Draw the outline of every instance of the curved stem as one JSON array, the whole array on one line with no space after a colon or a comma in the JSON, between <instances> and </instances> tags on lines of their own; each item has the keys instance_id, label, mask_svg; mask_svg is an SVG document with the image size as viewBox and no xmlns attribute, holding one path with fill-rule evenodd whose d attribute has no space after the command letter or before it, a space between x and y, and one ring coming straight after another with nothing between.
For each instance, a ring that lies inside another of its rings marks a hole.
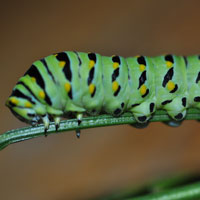
<instances>
[{"instance_id":1,"label":"curved stem","mask_svg":"<svg viewBox=\"0 0 200 200\"><path fill-rule=\"evenodd\" d=\"M75 130L80 129L92 128L99 127L116 125L129 124L133 124L137 122L135 120L131 113L125 113L119 117L115 117L108 115L102 115L93 117L89 117L83 118L83 119L80 125L78 125L78 123L76 119L64 120L61 122L58 131L55 130L55 126L53 122L51 123L49 128L47 134L57 133L59 132ZM36 127L26 127L18 129L11 130L7 132L0 135L0 150L1 150L10 144L30 139L40 136L44 135L44 125L40 125ZM167 114L165 111L161 110L157 111L156 112L150 120L150 122L156 122L160 121L164 122L166 121L170 121L171 119ZM186 120L200 120L200 110L196 109L189 109L187 113Z\"/></svg>"},{"instance_id":2,"label":"curved stem","mask_svg":"<svg viewBox=\"0 0 200 200\"><path fill-rule=\"evenodd\" d=\"M192 200L196 199L200 199L200 182L192 184L189 184L189 185L177 188L166 191L159 192L155 194L152 194L141 197L134 198L127 198L127 200L187 200L191 199Z\"/></svg>"}]
</instances>

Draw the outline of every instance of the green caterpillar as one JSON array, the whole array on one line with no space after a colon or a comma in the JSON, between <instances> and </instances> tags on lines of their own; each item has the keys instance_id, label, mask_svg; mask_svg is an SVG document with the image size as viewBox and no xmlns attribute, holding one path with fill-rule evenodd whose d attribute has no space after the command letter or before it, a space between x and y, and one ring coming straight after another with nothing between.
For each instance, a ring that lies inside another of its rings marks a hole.
<instances>
[{"instance_id":1,"label":"green caterpillar","mask_svg":"<svg viewBox=\"0 0 200 200\"><path fill-rule=\"evenodd\" d=\"M34 125L43 122L46 132L48 129L50 121L55 121L56 131L59 127L61 117L69 117L72 113L77 119L80 125L83 114L94 115L98 115L102 113L107 113L115 116L119 116L125 112L131 112L137 121L141 126L147 123L156 109L164 109L171 116L173 124L177 125L185 117L187 108L192 107L200 108L200 58L198 55L185 57L172 55L166 55L154 57L140 56L125 58L118 56L107 57L94 53L87 53L67 51L51 55L44 58L33 63L27 72L18 81L6 103L12 112L21 120Z\"/></svg>"}]
</instances>

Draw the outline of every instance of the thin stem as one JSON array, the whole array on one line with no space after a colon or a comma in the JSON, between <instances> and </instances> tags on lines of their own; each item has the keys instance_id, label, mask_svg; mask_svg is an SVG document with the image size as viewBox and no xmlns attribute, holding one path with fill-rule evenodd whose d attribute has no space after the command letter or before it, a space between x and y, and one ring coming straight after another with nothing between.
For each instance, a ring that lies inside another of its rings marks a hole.
<instances>
[{"instance_id":1,"label":"thin stem","mask_svg":"<svg viewBox=\"0 0 200 200\"><path fill-rule=\"evenodd\" d=\"M87 117L83 119L80 125L79 126L76 119L64 120L60 123L60 127L57 132L56 130L55 132L55 127L53 122L51 123L48 131L47 134L57 133L59 132L75 130L80 129L93 128L98 127L109 126L127 124L133 124L137 122L135 120L131 113L125 113L119 117L115 117L108 115L102 115L94 117ZM5 133L0 135L0 150L1 150L10 144L30 139L40 136L44 135L44 125L40 125L36 127L28 127L17 129L11 130ZM156 122L160 121L164 122L166 121L170 121L171 119L167 114L165 111L161 110L157 111L156 112L150 120L150 122ZM200 110L196 109L189 109L187 113L186 120L200 120Z\"/></svg>"},{"instance_id":2,"label":"thin stem","mask_svg":"<svg viewBox=\"0 0 200 200\"><path fill-rule=\"evenodd\" d=\"M155 194L146 195L146 196L140 197L134 198L136 197L130 198L125 199L128 200L187 200L191 199L192 200L196 199L200 199L200 182L197 183L191 184L189 184L189 185L177 188L166 191L159 192Z\"/></svg>"}]
</instances>

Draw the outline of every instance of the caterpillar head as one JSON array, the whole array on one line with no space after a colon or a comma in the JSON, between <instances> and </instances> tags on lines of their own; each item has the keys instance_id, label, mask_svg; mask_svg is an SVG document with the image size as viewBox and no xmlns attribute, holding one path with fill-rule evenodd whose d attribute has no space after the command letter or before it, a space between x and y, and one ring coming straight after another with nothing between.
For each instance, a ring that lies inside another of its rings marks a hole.
<instances>
[{"instance_id":1,"label":"caterpillar head","mask_svg":"<svg viewBox=\"0 0 200 200\"><path fill-rule=\"evenodd\" d=\"M34 125L38 124L40 122L40 118L36 113L34 107L34 105L30 102L25 99L16 96L12 96L12 95L7 99L6 104L6 105L16 117L20 120L29 124Z\"/></svg>"}]
</instances>

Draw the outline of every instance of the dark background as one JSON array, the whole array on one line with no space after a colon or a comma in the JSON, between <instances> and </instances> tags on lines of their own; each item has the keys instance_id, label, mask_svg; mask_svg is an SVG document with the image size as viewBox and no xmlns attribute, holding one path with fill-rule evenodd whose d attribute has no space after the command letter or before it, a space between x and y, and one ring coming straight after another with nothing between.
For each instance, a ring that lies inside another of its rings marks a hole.
<instances>
[{"instance_id":1,"label":"dark background","mask_svg":"<svg viewBox=\"0 0 200 200\"><path fill-rule=\"evenodd\" d=\"M152 0L94 1L56 1L0 1L0 71L1 75L0 84L1 88L0 105L1 132L27 125L17 120L3 104L17 81L25 72L33 61L53 53L65 50L73 50L87 52L97 52L103 55L111 55L116 54L127 57L139 54L150 55L158 55L167 52L187 55L200 53L200 1L196 0L166 0ZM195 121L185 121L180 128L171 128L159 123L153 123L143 130L136 129L129 126L117 126L106 128L99 128L82 131L80 140L76 139L74 131L61 134L38 138L12 145L0 152L0 193L1 199L30 199L39 199L57 200L87 198L114 190L143 183L154 179L181 173L188 173L200 170L200 124Z\"/></svg>"}]
</instances>

